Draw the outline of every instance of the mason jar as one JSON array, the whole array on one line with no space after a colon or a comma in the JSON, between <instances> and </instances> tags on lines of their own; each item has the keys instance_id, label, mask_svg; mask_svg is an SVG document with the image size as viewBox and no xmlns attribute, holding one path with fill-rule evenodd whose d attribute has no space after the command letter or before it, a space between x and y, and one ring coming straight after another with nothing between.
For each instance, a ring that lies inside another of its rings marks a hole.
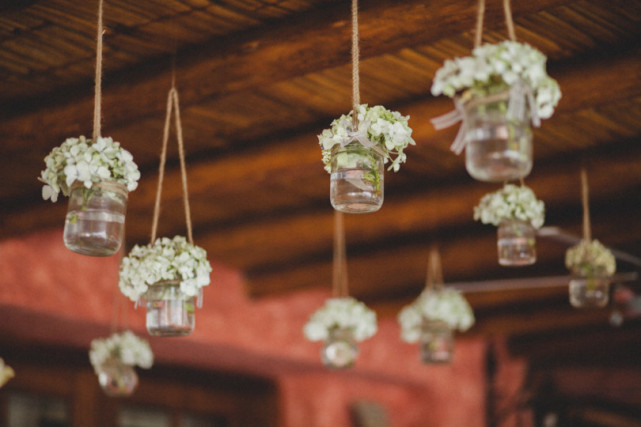
<instances>
[{"instance_id":1,"label":"mason jar","mask_svg":"<svg viewBox=\"0 0 641 427\"><path fill-rule=\"evenodd\" d=\"M533 158L532 134L529 115L525 114L522 119L508 118L507 113L510 91L493 95L484 98L473 98L466 106L465 111L466 135L465 133L466 168L469 174L475 179L486 182L501 182L521 179L528 175L532 168Z\"/></svg>"},{"instance_id":2,"label":"mason jar","mask_svg":"<svg viewBox=\"0 0 641 427\"><path fill-rule=\"evenodd\" d=\"M65 222L63 238L66 247L75 252L84 255L101 257L113 255L120 249L123 239L126 208L128 193L124 185L114 181L106 181L93 184L89 189L81 182L75 182L70 189L68 208Z\"/></svg>"},{"instance_id":3,"label":"mason jar","mask_svg":"<svg viewBox=\"0 0 641 427\"><path fill-rule=\"evenodd\" d=\"M138 382L138 376L133 366L124 363L120 360L116 358L110 358L97 369L98 382L105 393L110 396L115 397L123 397L131 395L137 386Z\"/></svg>"},{"instance_id":4,"label":"mason jar","mask_svg":"<svg viewBox=\"0 0 641 427\"><path fill-rule=\"evenodd\" d=\"M343 147L335 146L331 153L331 169L330 200L334 209L346 213L367 213L377 211L383 205L384 191L384 160L382 154L370 148L366 148L356 140Z\"/></svg>"},{"instance_id":5,"label":"mason jar","mask_svg":"<svg viewBox=\"0 0 641 427\"><path fill-rule=\"evenodd\" d=\"M595 268L590 272L578 269L573 270L571 279L569 285L569 297L571 305L576 308L580 308L603 307L607 305L609 300L610 276L605 272L604 268Z\"/></svg>"},{"instance_id":6,"label":"mason jar","mask_svg":"<svg viewBox=\"0 0 641 427\"><path fill-rule=\"evenodd\" d=\"M329 333L328 337L325 341L321 353L321 358L325 366L336 369L342 369L352 367L356 360L358 353L358 348L352 332L350 329L334 328Z\"/></svg>"},{"instance_id":7,"label":"mason jar","mask_svg":"<svg viewBox=\"0 0 641 427\"><path fill-rule=\"evenodd\" d=\"M184 336L188 335L193 331L195 323L195 297L186 296L180 291L180 280L158 282L149 287L145 295L147 313L146 316L146 326L150 335L170 337L175 336Z\"/></svg>"},{"instance_id":8,"label":"mason jar","mask_svg":"<svg viewBox=\"0 0 641 427\"><path fill-rule=\"evenodd\" d=\"M422 325L421 329L420 344L420 355L422 363L449 363L452 361L454 349L454 340L452 330L446 322L437 320L425 320Z\"/></svg>"},{"instance_id":9,"label":"mason jar","mask_svg":"<svg viewBox=\"0 0 641 427\"><path fill-rule=\"evenodd\" d=\"M507 266L522 266L534 264L536 260L536 233L534 228L530 222L518 220L506 220L501 222L497 230L497 239L498 261L500 265Z\"/></svg>"}]
</instances>

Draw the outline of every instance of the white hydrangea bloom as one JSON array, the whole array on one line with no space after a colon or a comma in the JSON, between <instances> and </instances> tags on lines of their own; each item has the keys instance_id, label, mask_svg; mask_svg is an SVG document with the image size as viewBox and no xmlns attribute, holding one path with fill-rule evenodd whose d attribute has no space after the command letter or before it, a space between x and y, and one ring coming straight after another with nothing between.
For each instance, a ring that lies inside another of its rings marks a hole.
<instances>
[{"instance_id":1,"label":"white hydrangea bloom","mask_svg":"<svg viewBox=\"0 0 641 427\"><path fill-rule=\"evenodd\" d=\"M171 239L165 237L156 239L153 244L142 246L134 245L128 256L123 258L120 267L120 275L119 286L123 294L133 301L137 301L140 297L146 293L149 287L160 281L171 280L180 280L180 290L187 297L197 296L202 288L210 284L211 265L208 260L206 251L202 248L191 244L182 236L176 236Z\"/></svg>"},{"instance_id":2,"label":"white hydrangea bloom","mask_svg":"<svg viewBox=\"0 0 641 427\"><path fill-rule=\"evenodd\" d=\"M110 137L99 137L95 143L81 135L79 138L68 138L59 147L55 147L44 159L46 166L38 179L45 184L42 190L42 198L56 202L61 191L65 197L69 195L70 188L74 182L82 182L88 189L95 183L107 180L115 181L126 186L128 191L134 191L137 187L140 174L137 166L133 160L133 156Z\"/></svg>"},{"instance_id":3,"label":"white hydrangea bloom","mask_svg":"<svg viewBox=\"0 0 641 427\"><path fill-rule=\"evenodd\" d=\"M474 209L474 219L479 220L483 223L499 226L502 221L507 220L518 220L529 222L534 228L539 229L544 224L545 206L543 202L537 199L533 191L528 187L524 185L518 186L511 184L507 184L499 190L485 195Z\"/></svg>"},{"instance_id":4,"label":"white hydrangea bloom","mask_svg":"<svg viewBox=\"0 0 641 427\"><path fill-rule=\"evenodd\" d=\"M413 303L403 308L398 315L398 320L401 326L401 337L404 341L412 343L418 341L421 335L421 328L425 320L434 321L443 321L452 329L457 329L461 331L467 330L474 324L475 320L472 309L466 300L459 291L451 288L441 288L439 289L426 289L421 294Z\"/></svg>"},{"instance_id":5,"label":"white hydrangea bloom","mask_svg":"<svg viewBox=\"0 0 641 427\"><path fill-rule=\"evenodd\" d=\"M595 273L597 270L601 270L609 276L613 275L616 271L616 260L612 252L596 239L590 241L583 239L580 243L570 248L566 251L565 260L566 267L575 273L588 277Z\"/></svg>"},{"instance_id":6,"label":"white hydrangea bloom","mask_svg":"<svg viewBox=\"0 0 641 427\"><path fill-rule=\"evenodd\" d=\"M108 360L114 358L120 360L123 364L131 366L138 366L142 368L147 369L151 367L153 363L153 354L148 342L129 331L125 331L121 333L115 333L107 338L92 340L89 355L90 361L96 372Z\"/></svg>"},{"instance_id":7,"label":"white hydrangea bloom","mask_svg":"<svg viewBox=\"0 0 641 427\"><path fill-rule=\"evenodd\" d=\"M482 96L502 90L518 82L523 82L532 90L538 117L545 119L551 117L557 104L561 97L561 93L558 83L546 74L546 58L544 54L528 44L512 41L504 41L496 44L486 44L475 48L472 52L472 56L445 61L443 66L436 72L430 92L435 96L443 94L449 97L453 97L460 91L469 90L472 94Z\"/></svg>"},{"instance_id":8,"label":"white hydrangea bloom","mask_svg":"<svg viewBox=\"0 0 641 427\"><path fill-rule=\"evenodd\" d=\"M383 151L385 163L392 162L389 168L398 171L401 165L406 159L405 149L410 145L416 145L411 136L413 130L408 126L409 116L403 116L398 112L387 110L382 105L370 107L364 104L358 106L359 133L367 137L367 139ZM334 120L329 129L324 129L318 137L326 170L331 173L331 151L334 146L346 143L349 139L349 134L352 130L353 120L352 122L353 110L350 113Z\"/></svg>"},{"instance_id":9,"label":"white hydrangea bloom","mask_svg":"<svg viewBox=\"0 0 641 427\"><path fill-rule=\"evenodd\" d=\"M377 320L376 313L367 307L366 305L351 297L345 297L343 298L332 298L327 300L324 306L315 312L304 327L304 333L307 339L311 341L318 341L327 339L331 330L337 328L351 330L356 341L361 341L369 338L377 332Z\"/></svg>"}]
</instances>

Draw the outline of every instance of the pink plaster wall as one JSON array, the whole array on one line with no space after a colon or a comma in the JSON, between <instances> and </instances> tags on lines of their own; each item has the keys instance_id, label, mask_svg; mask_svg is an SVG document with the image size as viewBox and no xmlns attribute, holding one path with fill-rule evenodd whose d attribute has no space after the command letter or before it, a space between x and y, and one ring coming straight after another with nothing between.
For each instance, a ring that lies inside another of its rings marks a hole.
<instances>
[{"instance_id":1,"label":"pink plaster wall","mask_svg":"<svg viewBox=\"0 0 641 427\"><path fill-rule=\"evenodd\" d=\"M252 301L247 298L243 286L243 277L238 271L214 262L211 285L205 289L204 307L196 312L196 329L188 338L149 338L157 360L166 363L192 363L195 359L206 360L215 367L216 360L205 353L230 349L253 356L246 361L236 360L238 366L250 372L273 377L281 391L282 427L349 427L348 404L363 399L379 402L388 413L391 426L483 426L485 422L485 360L486 346L481 338L458 338L454 363L446 366L427 366L419 363L416 346L400 341L396 318L379 318L379 332L371 339L361 343L359 359L355 367L347 372L331 372L322 367L319 357L321 344L306 341L301 331L311 313L321 306L329 295L329 289L302 292ZM91 322L109 326L113 320L114 296L125 306L127 325L145 337L144 308L133 309L133 304L117 292L117 256L106 258L92 258L72 253L63 246L61 230L0 242L0 306L21 307L79 322ZM198 345L202 354L176 351L177 343ZM64 345L66 338L63 332L55 338Z\"/></svg>"}]
</instances>

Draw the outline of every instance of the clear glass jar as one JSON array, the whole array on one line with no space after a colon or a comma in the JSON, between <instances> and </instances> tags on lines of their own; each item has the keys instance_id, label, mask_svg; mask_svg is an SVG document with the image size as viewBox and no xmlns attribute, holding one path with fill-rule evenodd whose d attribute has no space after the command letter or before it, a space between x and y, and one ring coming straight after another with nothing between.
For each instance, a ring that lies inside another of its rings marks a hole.
<instances>
[{"instance_id":1,"label":"clear glass jar","mask_svg":"<svg viewBox=\"0 0 641 427\"><path fill-rule=\"evenodd\" d=\"M500 182L521 179L528 175L532 168L533 158L532 135L529 114L522 120L510 119L506 117L509 94L509 90L500 95L492 95L485 98L474 98L466 106L466 149L466 168L469 174L475 179L486 182Z\"/></svg>"},{"instance_id":2,"label":"clear glass jar","mask_svg":"<svg viewBox=\"0 0 641 427\"><path fill-rule=\"evenodd\" d=\"M358 353L358 348L355 340L352 331L348 329L334 328L329 332L329 336L325 342L321 352L321 358L325 366L336 369L342 369L352 367L356 360Z\"/></svg>"},{"instance_id":3,"label":"clear glass jar","mask_svg":"<svg viewBox=\"0 0 641 427\"><path fill-rule=\"evenodd\" d=\"M180 280L167 281L159 282L149 287L144 297L146 301L147 312L146 319L146 326L150 335L167 337L188 335L193 331L195 323L195 297L187 297L180 291Z\"/></svg>"},{"instance_id":4,"label":"clear glass jar","mask_svg":"<svg viewBox=\"0 0 641 427\"><path fill-rule=\"evenodd\" d=\"M138 376L133 366L125 364L117 358L110 358L97 369L98 380L101 387L107 395L114 397L123 397L131 395L137 386L138 382Z\"/></svg>"},{"instance_id":5,"label":"clear glass jar","mask_svg":"<svg viewBox=\"0 0 641 427\"><path fill-rule=\"evenodd\" d=\"M454 342L452 330L446 322L430 320L425 320L422 325L420 341L420 356L423 363L449 363L452 361L454 349Z\"/></svg>"},{"instance_id":6,"label":"clear glass jar","mask_svg":"<svg viewBox=\"0 0 641 427\"><path fill-rule=\"evenodd\" d=\"M358 141L353 141L344 147L336 146L332 149L331 164L330 200L334 209L346 213L367 213L377 211L383 205L384 191L384 162L383 157L379 152L365 147Z\"/></svg>"},{"instance_id":7,"label":"clear glass jar","mask_svg":"<svg viewBox=\"0 0 641 427\"><path fill-rule=\"evenodd\" d=\"M569 299L572 306L576 308L582 308L603 307L607 305L609 300L610 276L601 268L597 268L588 274L584 271L577 270L573 270L572 278L569 284Z\"/></svg>"},{"instance_id":8,"label":"clear glass jar","mask_svg":"<svg viewBox=\"0 0 641 427\"><path fill-rule=\"evenodd\" d=\"M87 188L80 182L74 183L70 189L68 208L65 223L63 239L66 247L77 253L90 256L109 256L115 254L120 248L123 239L126 208L128 193L125 185L112 181L94 183L91 188Z\"/></svg>"},{"instance_id":9,"label":"clear glass jar","mask_svg":"<svg viewBox=\"0 0 641 427\"><path fill-rule=\"evenodd\" d=\"M500 223L497 232L497 239L498 261L500 265L507 266L522 266L534 264L536 260L536 233L534 228L529 222L517 220L507 220Z\"/></svg>"}]
</instances>

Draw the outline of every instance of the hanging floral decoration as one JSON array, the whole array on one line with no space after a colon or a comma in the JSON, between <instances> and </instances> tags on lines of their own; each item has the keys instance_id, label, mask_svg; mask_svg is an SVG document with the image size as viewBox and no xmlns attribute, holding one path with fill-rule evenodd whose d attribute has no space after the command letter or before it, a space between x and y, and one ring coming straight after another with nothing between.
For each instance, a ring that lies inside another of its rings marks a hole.
<instances>
[{"instance_id":1,"label":"hanging floral decoration","mask_svg":"<svg viewBox=\"0 0 641 427\"><path fill-rule=\"evenodd\" d=\"M15 372L14 371L9 365L5 364L4 360L0 357L0 388L6 384L9 380L15 376Z\"/></svg>"},{"instance_id":2,"label":"hanging floral decoration","mask_svg":"<svg viewBox=\"0 0 641 427\"><path fill-rule=\"evenodd\" d=\"M616 271L616 261L612 252L596 239L592 240L587 240L583 239L581 242L567 250L565 256L565 263L566 267L575 273L582 276L589 277L593 276L597 272L602 272L609 276L613 275Z\"/></svg>"},{"instance_id":3,"label":"hanging floral decoration","mask_svg":"<svg viewBox=\"0 0 641 427\"><path fill-rule=\"evenodd\" d=\"M377 331L377 317L375 312L367 307L365 304L351 297L342 297L340 298L333 298L326 300L325 305L316 311L304 327L304 333L307 339L311 341L319 341L326 340L333 329L346 329L352 331L355 341L363 341L373 336Z\"/></svg>"},{"instance_id":4,"label":"hanging floral decoration","mask_svg":"<svg viewBox=\"0 0 641 427\"><path fill-rule=\"evenodd\" d=\"M156 239L153 244L141 246L135 245L126 258L121 261L119 286L123 294L133 301L138 301L147 291L149 287L160 281L175 280L180 280L180 289L185 297L194 297L199 295L203 287L210 284L211 265L207 258L207 253L203 248L189 243L184 236L176 236L172 239L165 237Z\"/></svg>"},{"instance_id":5,"label":"hanging floral decoration","mask_svg":"<svg viewBox=\"0 0 641 427\"><path fill-rule=\"evenodd\" d=\"M406 161L406 155L404 151L409 145L415 145L415 141L411 138L412 130L408 124L409 116L403 116L398 112L388 110L382 106L369 107L365 104L359 104L358 109L358 129L353 132L353 111L333 121L330 128L323 130L318 137L321 148L326 171L331 172L331 161L332 149L337 146L343 147L355 139L366 148L373 148L382 153L385 163L392 162L388 169L396 171L400 170L400 165Z\"/></svg>"},{"instance_id":6,"label":"hanging floral decoration","mask_svg":"<svg viewBox=\"0 0 641 427\"><path fill-rule=\"evenodd\" d=\"M149 369L153 364L153 353L147 341L137 336L132 331L125 331L121 333L114 333L109 338L96 339L92 340L89 355L90 361L97 374L99 370L108 360L117 360L123 364L129 366L138 366L144 369Z\"/></svg>"},{"instance_id":7,"label":"hanging floral decoration","mask_svg":"<svg viewBox=\"0 0 641 427\"><path fill-rule=\"evenodd\" d=\"M466 331L474 324L475 320L472 308L467 301L459 291L451 288L443 287L439 288L425 289L415 301L409 305L405 306L398 315L398 320L401 326L401 338L408 343L413 343L418 341L421 337L422 327L425 320L430 321L441 321L447 324L453 330Z\"/></svg>"},{"instance_id":8,"label":"hanging floral decoration","mask_svg":"<svg viewBox=\"0 0 641 427\"><path fill-rule=\"evenodd\" d=\"M43 199L56 202L61 191L64 196L69 196L71 185L77 181L82 183L86 188L90 188L95 183L112 180L124 185L130 192L137 188L140 173L131 153L123 148L110 137L98 137L96 142L81 136L77 138L67 138L59 147L55 147L45 158L46 168L41 173L39 180L45 184L42 190Z\"/></svg>"},{"instance_id":9,"label":"hanging floral decoration","mask_svg":"<svg viewBox=\"0 0 641 427\"><path fill-rule=\"evenodd\" d=\"M544 224L545 210L544 202L536 198L536 196L530 188L524 185L519 186L511 184L507 184L498 191L484 195L479 203L474 209L474 220L480 221L484 224L490 224L498 227L503 221L516 220L528 222L535 228L538 229Z\"/></svg>"}]
</instances>

